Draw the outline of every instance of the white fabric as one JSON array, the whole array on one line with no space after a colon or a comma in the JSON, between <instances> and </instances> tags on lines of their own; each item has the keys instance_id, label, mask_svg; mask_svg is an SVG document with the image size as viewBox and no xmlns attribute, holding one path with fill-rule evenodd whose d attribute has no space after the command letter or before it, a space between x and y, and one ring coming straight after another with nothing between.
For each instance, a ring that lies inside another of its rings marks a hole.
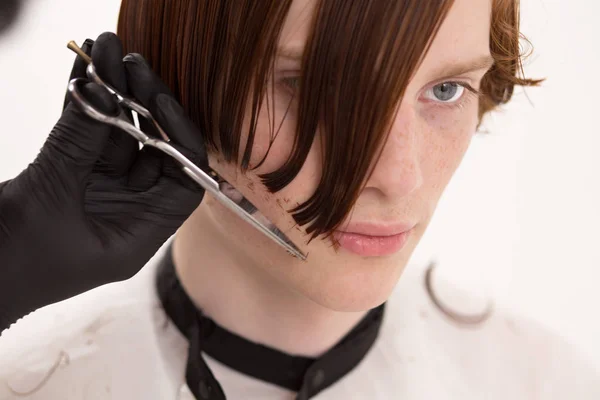
<instances>
[{"instance_id":1,"label":"white fabric","mask_svg":"<svg viewBox=\"0 0 600 400\"><path fill-rule=\"evenodd\" d=\"M529 321L508 316L506 312L496 311L491 319L477 328L460 326L450 321L436 309L426 293L423 282L424 268L409 266L389 302L379 339L361 364L334 385L316 396L316 400L362 399L392 399L413 400L446 399L469 400L529 400L600 399L600 376L575 354L567 343ZM155 262L151 262L142 272L129 281L102 287L69 300L37 311L16 323L0 337L0 400L17 399L55 400L94 399L192 400L193 396L184 383L187 342L168 319L160 306L154 287ZM294 399L294 393L243 375L207 357L208 364L230 399ZM469 297L457 292L455 298L463 301ZM448 286L442 290L447 297L452 288Z\"/></svg>"}]
</instances>

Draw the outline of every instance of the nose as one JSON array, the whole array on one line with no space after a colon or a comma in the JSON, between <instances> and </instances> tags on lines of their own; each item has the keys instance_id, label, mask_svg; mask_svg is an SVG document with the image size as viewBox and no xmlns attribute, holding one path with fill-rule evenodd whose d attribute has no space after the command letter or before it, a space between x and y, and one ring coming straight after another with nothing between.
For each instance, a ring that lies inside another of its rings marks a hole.
<instances>
[{"instance_id":1,"label":"nose","mask_svg":"<svg viewBox=\"0 0 600 400\"><path fill-rule=\"evenodd\" d=\"M418 115L412 106L402 104L394 119L387 140L383 146L380 156L375 165L364 190L375 190L390 199L397 199L407 196L423 185L423 177L420 162L420 143L421 139Z\"/></svg>"}]
</instances>

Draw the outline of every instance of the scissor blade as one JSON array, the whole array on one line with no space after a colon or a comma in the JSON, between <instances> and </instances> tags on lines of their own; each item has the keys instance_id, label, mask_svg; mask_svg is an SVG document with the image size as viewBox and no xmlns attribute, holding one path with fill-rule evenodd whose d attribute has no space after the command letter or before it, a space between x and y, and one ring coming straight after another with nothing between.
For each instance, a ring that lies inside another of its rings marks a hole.
<instances>
[{"instance_id":1,"label":"scissor blade","mask_svg":"<svg viewBox=\"0 0 600 400\"><path fill-rule=\"evenodd\" d=\"M246 198L236 189L232 185L225 181L221 181L219 185L220 192L232 201L246 213L254 218L262 227L270 232L269 236L273 236L279 239L287 250L294 255L305 260L305 256L284 233L280 230L265 216Z\"/></svg>"},{"instance_id":2,"label":"scissor blade","mask_svg":"<svg viewBox=\"0 0 600 400\"><path fill-rule=\"evenodd\" d=\"M235 188L225 181L218 183L197 167L189 162L189 160L184 160L188 162L182 162L184 172L203 187L214 196L216 200L236 214L285 249L292 255L302 260L306 259L305 254L280 230ZM168 146L173 149L171 146L160 143L159 146L164 149ZM207 184L207 178L213 184Z\"/></svg>"},{"instance_id":3,"label":"scissor blade","mask_svg":"<svg viewBox=\"0 0 600 400\"><path fill-rule=\"evenodd\" d=\"M231 185L222 179L216 180L188 159L176 149L168 143L159 139L148 139L143 144L154 147L168 154L181 164L183 171L206 190L214 196L216 200L239 216L275 242L284 248L291 254L302 260L307 258L293 243L286 235L282 232L236 189Z\"/></svg>"}]
</instances>

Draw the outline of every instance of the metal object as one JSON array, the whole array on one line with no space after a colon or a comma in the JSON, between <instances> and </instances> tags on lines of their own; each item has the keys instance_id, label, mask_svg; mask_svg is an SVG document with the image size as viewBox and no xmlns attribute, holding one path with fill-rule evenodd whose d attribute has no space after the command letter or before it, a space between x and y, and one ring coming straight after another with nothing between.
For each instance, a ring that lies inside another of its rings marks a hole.
<instances>
[{"instance_id":1,"label":"metal object","mask_svg":"<svg viewBox=\"0 0 600 400\"><path fill-rule=\"evenodd\" d=\"M56 361L50 368L46 374L40 379L39 383L29 390L24 392L15 390L8 382L7 385L8 389L15 397L28 397L33 395L40 391L50 380L54 375L59 368L69 365L70 361L69 354L64 351L60 351Z\"/></svg>"},{"instance_id":2,"label":"metal object","mask_svg":"<svg viewBox=\"0 0 600 400\"><path fill-rule=\"evenodd\" d=\"M88 65L86 71L87 76L94 82L101 86L105 87L110 93L117 97L119 104L128 108L134 111L152 123L165 141L169 142L170 140L168 136L156 121L148 110L144 107L140 105L133 99L121 94L114 88L102 80L97 73L91 59L74 41L70 41L67 46L70 49L77 53ZM134 136L137 140L141 141L138 137ZM100 122L108 123L106 120ZM97 114L103 114L98 112ZM110 118L112 117L106 116L106 117ZM128 122L127 118L125 121Z\"/></svg>"},{"instance_id":3,"label":"metal object","mask_svg":"<svg viewBox=\"0 0 600 400\"><path fill-rule=\"evenodd\" d=\"M82 79L74 79L69 83L68 92L73 102L88 116L103 123L117 127L129 134L144 146L151 146L174 158L181 166L185 173L214 197L219 202L297 258L305 260L306 256L272 223L236 189L213 171L205 172L197 166L175 148L169 144L169 138L148 110L133 99L123 95L102 80L97 74L91 59L72 40L67 47L72 50L88 63L86 74L90 80L105 88L116 97L120 105L119 114L115 116L107 115L98 110L87 101L81 93L80 86L86 81ZM129 121L125 109L134 111L151 122L163 138L152 137L148 135Z\"/></svg>"},{"instance_id":4,"label":"metal object","mask_svg":"<svg viewBox=\"0 0 600 400\"><path fill-rule=\"evenodd\" d=\"M491 317L494 308L493 303L489 303L484 311L478 314L469 315L460 313L451 309L442 302L437 295L433 287L433 272L436 267L436 263L432 262L427 268L425 276L425 286L427 293L435 307L443 314L452 321L460 325L466 325L475 327L484 323Z\"/></svg>"}]
</instances>

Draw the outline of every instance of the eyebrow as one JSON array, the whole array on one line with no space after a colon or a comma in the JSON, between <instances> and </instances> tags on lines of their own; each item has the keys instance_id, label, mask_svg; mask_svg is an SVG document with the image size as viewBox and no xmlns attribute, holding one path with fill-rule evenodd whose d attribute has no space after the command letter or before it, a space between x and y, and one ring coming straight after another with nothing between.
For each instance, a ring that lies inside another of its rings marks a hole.
<instances>
[{"instance_id":1,"label":"eyebrow","mask_svg":"<svg viewBox=\"0 0 600 400\"><path fill-rule=\"evenodd\" d=\"M489 70L494 65L495 61L490 54L487 54L465 62L459 62L445 65L433 72L431 76L440 77L439 79L444 79L471 72L483 70Z\"/></svg>"},{"instance_id":2,"label":"eyebrow","mask_svg":"<svg viewBox=\"0 0 600 400\"><path fill-rule=\"evenodd\" d=\"M490 54L486 54L465 62L460 62L446 65L434 71L432 75L436 77L441 77L438 79L444 79L471 72L482 70L489 70L494 65L495 61ZM303 48L299 47L280 47L277 51L277 56L294 61L301 60L303 56Z\"/></svg>"}]
</instances>

